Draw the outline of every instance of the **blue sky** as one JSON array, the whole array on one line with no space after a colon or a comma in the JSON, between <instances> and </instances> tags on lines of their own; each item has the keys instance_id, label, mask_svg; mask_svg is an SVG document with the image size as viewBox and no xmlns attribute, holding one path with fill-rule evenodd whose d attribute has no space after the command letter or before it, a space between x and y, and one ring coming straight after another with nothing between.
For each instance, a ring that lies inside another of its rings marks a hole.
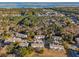
<instances>
[{"instance_id":1,"label":"blue sky","mask_svg":"<svg viewBox=\"0 0 79 59\"><path fill-rule=\"evenodd\" d=\"M70 6L73 7L71 6L79 7L79 2L0 2L0 8L43 8L46 7L44 8L54 7L65 6L68 7L66 6Z\"/></svg>"}]
</instances>

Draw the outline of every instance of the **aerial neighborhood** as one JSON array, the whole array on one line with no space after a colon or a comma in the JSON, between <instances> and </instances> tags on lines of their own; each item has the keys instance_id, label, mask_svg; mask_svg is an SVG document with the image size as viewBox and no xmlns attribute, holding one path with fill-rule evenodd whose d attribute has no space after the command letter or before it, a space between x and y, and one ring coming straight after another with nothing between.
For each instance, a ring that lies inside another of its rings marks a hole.
<instances>
[{"instance_id":1,"label":"aerial neighborhood","mask_svg":"<svg viewBox=\"0 0 79 59\"><path fill-rule=\"evenodd\" d=\"M3 57L3 56L8 57L19 57L36 56L61 56L59 57L64 56L62 57L67 56L73 56L74 51L75 52L75 56L79 56L79 11L78 13L79 8L73 7L68 7L70 8L66 7L60 7L56 8L10 8L8 9L4 8L0 8L0 56Z\"/></svg>"}]
</instances>

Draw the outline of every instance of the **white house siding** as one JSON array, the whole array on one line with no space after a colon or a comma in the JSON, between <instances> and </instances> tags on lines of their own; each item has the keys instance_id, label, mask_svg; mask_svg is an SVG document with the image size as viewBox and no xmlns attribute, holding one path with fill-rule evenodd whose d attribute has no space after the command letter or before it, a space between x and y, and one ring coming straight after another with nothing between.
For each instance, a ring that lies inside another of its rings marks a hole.
<instances>
[{"instance_id":1,"label":"white house siding","mask_svg":"<svg viewBox=\"0 0 79 59\"><path fill-rule=\"evenodd\" d=\"M37 35L36 34L35 39L42 39L46 37L43 35Z\"/></svg>"},{"instance_id":2,"label":"white house siding","mask_svg":"<svg viewBox=\"0 0 79 59\"><path fill-rule=\"evenodd\" d=\"M18 33L16 33L16 36L22 38L27 38L27 35Z\"/></svg>"},{"instance_id":3,"label":"white house siding","mask_svg":"<svg viewBox=\"0 0 79 59\"><path fill-rule=\"evenodd\" d=\"M38 43L33 43L30 45L34 48L44 48L44 44Z\"/></svg>"},{"instance_id":4,"label":"white house siding","mask_svg":"<svg viewBox=\"0 0 79 59\"><path fill-rule=\"evenodd\" d=\"M50 49L59 50L64 50L64 46L60 45L58 45L50 44Z\"/></svg>"}]
</instances>

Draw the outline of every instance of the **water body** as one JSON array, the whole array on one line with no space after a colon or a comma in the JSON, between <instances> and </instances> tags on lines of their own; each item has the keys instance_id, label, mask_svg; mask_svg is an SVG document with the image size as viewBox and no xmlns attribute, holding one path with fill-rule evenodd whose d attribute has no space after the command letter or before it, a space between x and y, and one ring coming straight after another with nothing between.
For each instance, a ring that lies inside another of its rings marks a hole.
<instances>
[{"instance_id":1,"label":"water body","mask_svg":"<svg viewBox=\"0 0 79 59\"><path fill-rule=\"evenodd\" d=\"M79 7L79 2L0 2L0 8L46 8L59 7Z\"/></svg>"}]
</instances>

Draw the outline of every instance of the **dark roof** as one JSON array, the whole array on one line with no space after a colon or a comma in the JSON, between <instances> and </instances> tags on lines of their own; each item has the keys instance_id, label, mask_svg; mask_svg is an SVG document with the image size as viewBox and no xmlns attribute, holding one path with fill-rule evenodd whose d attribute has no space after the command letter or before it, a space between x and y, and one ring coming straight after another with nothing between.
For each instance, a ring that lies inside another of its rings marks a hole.
<instances>
[{"instance_id":1,"label":"dark roof","mask_svg":"<svg viewBox=\"0 0 79 59\"><path fill-rule=\"evenodd\" d=\"M1 40L0 38L0 43L3 43L4 41L5 40Z\"/></svg>"},{"instance_id":2,"label":"dark roof","mask_svg":"<svg viewBox=\"0 0 79 59\"><path fill-rule=\"evenodd\" d=\"M68 52L68 56L71 57L79 57L79 51L69 49ZM75 45L78 47L79 49L79 45Z\"/></svg>"}]
</instances>

